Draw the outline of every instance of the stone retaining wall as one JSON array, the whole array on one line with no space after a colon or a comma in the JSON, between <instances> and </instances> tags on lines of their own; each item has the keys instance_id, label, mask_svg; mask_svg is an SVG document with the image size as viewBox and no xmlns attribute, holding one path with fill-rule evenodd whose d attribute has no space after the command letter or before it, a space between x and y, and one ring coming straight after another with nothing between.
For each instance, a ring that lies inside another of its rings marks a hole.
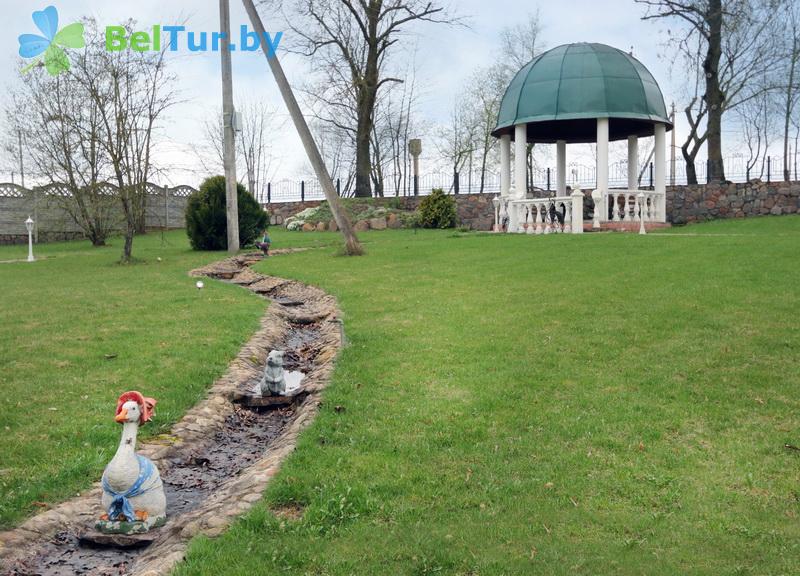
<instances>
[{"instance_id":1,"label":"stone retaining wall","mask_svg":"<svg viewBox=\"0 0 800 576\"><path fill-rule=\"evenodd\" d=\"M769 183L753 180L747 183L716 184L668 187L666 192L667 210L667 221L674 225L706 220L800 213L800 182L779 182ZM491 230L494 219L493 194L456 195L458 223L476 230ZM289 217L307 208L319 206L321 201L273 203L264 207L270 212L272 225L280 225ZM423 197L375 198L376 205L394 204L405 210L415 211Z\"/></svg>"},{"instance_id":2,"label":"stone retaining wall","mask_svg":"<svg viewBox=\"0 0 800 576\"><path fill-rule=\"evenodd\" d=\"M669 223L678 224L716 219L739 218L768 215L794 214L800 212L800 182L790 182L766 183L759 180L753 180L747 183L716 184L667 187L667 216Z\"/></svg>"},{"instance_id":3,"label":"stone retaining wall","mask_svg":"<svg viewBox=\"0 0 800 576\"><path fill-rule=\"evenodd\" d=\"M492 229L494 218L494 209L492 204L493 194L456 195L457 215L459 225L466 226L476 230L488 231ZM289 217L311 207L316 207L320 205L321 201L273 203L263 206L270 212L272 225L281 225ZM415 211L424 197L419 196L415 197L389 197L372 199L376 205L381 206L391 205L400 209L410 211Z\"/></svg>"}]
</instances>

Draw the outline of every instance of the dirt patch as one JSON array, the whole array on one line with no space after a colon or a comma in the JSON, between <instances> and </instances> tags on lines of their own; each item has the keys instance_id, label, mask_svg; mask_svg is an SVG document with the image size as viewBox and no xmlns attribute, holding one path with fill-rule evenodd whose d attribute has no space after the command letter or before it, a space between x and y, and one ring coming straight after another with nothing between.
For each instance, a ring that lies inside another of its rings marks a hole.
<instances>
[{"instance_id":1,"label":"dirt patch","mask_svg":"<svg viewBox=\"0 0 800 576\"><path fill-rule=\"evenodd\" d=\"M297 521L301 520L304 514L304 508L298 505L288 505L270 509L271 512L277 517L284 520L293 521Z\"/></svg>"}]
</instances>

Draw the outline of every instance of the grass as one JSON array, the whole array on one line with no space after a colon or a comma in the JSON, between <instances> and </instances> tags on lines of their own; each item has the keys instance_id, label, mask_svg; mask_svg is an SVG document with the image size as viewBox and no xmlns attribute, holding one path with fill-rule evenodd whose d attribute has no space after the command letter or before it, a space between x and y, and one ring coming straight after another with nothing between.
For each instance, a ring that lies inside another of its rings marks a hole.
<instances>
[{"instance_id":1,"label":"grass","mask_svg":"<svg viewBox=\"0 0 800 576\"><path fill-rule=\"evenodd\" d=\"M113 419L117 396L126 390L137 389L158 399L157 418L142 431L145 437L164 432L199 399L257 327L265 302L236 287L209 281L201 293L186 272L223 256L219 254L191 252L183 231L164 234L153 233L135 240L134 253L141 261L128 267L119 265L121 238L105 248L92 248L86 241L36 246L37 263L0 263L0 391L0 526L8 527L53 503L74 495L96 481L116 449L120 431ZM0 247L0 261L26 259L28 246Z\"/></svg>"},{"instance_id":2,"label":"grass","mask_svg":"<svg viewBox=\"0 0 800 576\"><path fill-rule=\"evenodd\" d=\"M260 263L261 271L317 284L339 297L350 344L341 355L320 415L265 494L265 501L216 541L198 537L177 574L417 575L606 574L797 574L800 570L800 453L783 448L785 443L800 444L799 353L800 217L781 217L693 226L641 237L634 234L534 237L399 231L362 234L368 254L361 258L336 258L334 249L314 250ZM334 235L276 235L276 247L291 242Z\"/></svg>"}]
</instances>

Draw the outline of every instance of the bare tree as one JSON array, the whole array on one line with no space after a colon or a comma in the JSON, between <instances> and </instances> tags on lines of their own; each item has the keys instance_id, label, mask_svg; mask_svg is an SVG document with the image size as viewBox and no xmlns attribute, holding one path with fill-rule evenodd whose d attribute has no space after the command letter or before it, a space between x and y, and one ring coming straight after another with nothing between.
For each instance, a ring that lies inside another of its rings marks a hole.
<instances>
[{"instance_id":1,"label":"bare tree","mask_svg":"<svg viewBox=\"0 0 800 576\"><path fill-rule=\"evenodd\" d=\"M263 103L251 103L242 107L243 120L242 125L242 130L238 133L237 144L240 149L240 153L245 162L249 192L256 198L263 197L265 184L271 174L273 155L271 146L270 134L282 127L271 120L275 117L275 109Z\"/></svg>"},{"instance_id":2,"label":"bare tree","mask_svg":"<svg viewBox=\"0 0 800 576\"><path fill-rule=\"evenodd\" d=\"M774 49L774 36L768 32L775 17L775 6L784 0L634 0L648 8L642 19L668 18L681 24L678 34L670 34L678 46L685 64L702 82L685 112L690 126L690 134L683 148L690 183L697 183L694 164L698 147L705 143L708 151L709 180L725 180L725 175L722 154L722 124L723 114L771 87L758 85L753 82L754 77L775 66Z\"/></svg>"},{"instance_id":3,"label":"bare tree","mask_svg":"<svg viewBox=\"0 0 800 576\"><path fill-rule=\"evenodd\" d=\"M461 96L456 102L451 112L449 123L441 127L438 141L436 145L438 151L441 156L449 165L455 178L476 148L477 144L477 126L473 119L473 112L468 97Z\"/></svg>"},{"instance_id":4,"label":"bare tree","mask_svg":"<svg viewBox=\"0 0 800 576\"><path fill-rule=\"evenodd\" d=\"M484 190L488 164L496 149L496 140L492 135L492 131L496 128L500 106L505 89L509 81L505 64L501 63L476 70L468 81L469 93L469 112L467 120L474 125L475 139L474 147L479 155L480 177L479 190L482 194Z\"/></svg>"},{"instance_id":5,"label":"bare tree","mask_svg":"<svg viewBox=\"0 0 800 576\"><path fill-rule=\"evenodd\" d=\"M6 111L9 131L13 134L12 141L16 141L18 131L26 135L26 155L36 172L54 186L65 189L66 194L53 193L49 198L62 208L95 246L102 246L119 224L116 198L110 194L104 183L109 175L109 158L102 144L103 122L98 103L85 92L83 86L88 69L85 65L85 55L77 53L74 58L77 62L69 71L54 77L37 70L21 75L17 86L12 92L9 106ZM97 39L97 26L93 20L85 20L84 24L88 37Z\"/></svg>"},{"instance_id":6,"label":"bare tree","mask_svg":"<svg viewBox=\"0 0 800 576\"><path fill-rule=\"evenodd\" d=\"M747 174L751 174L754 169L760 164L757 174L759 178L763 178L767 155L769 151L770 141L775 132L774 127L775 112L777 107L772 94L768 92L763 92L757 97L749 100L736 109L736 113L740 121L743 138L748 154L746 165Z\"/></svg>"},{"instance_id":7,"label":"bare tree","mask_svg":"<svg viewBox=\"0 0 800 576\"><path fill-rule=\"evenodd\" d=\"M249 191L257 199L263 197L266 184L274 174L275 166L275 156L269 134L280 130L286 122L276 121L277 109L263 102L248 101L239 104L237 108L242 117L242 129L236 133L237 158L243 158L245 165L245 171L238 179L246 185ZM214 174L223 172L223 138L220 109L202 123L203 140L200 144L191 146L205 172Z\"/></svg>"},{"instance_id":8,"label":"bare tree","mask_svg":"<svg viewBox=\"0 0 800 576\"><path fill-rule=\"evenodd\" d=\"M404 83L391 85L379 98L376 113L373 135L373 179L376 195L381 196L385 193L384 186L387 181L394 190L394 194L399 195L401 189L408 186L410 182L408 171L409 160L408 143L411 133L418 129L414 121L414 115L418 94L413 62L410 62L404 75Z\"/></svg>"},{"instance_id":9,"label":"bare tree","mask_svg":"<svg viewBox=\"0 0 800 576\"><path fill-rule=\"evenodd\" d=\"M158 121L175 100L175 94L170 89L174 79L167 70L164 52L138 52L133 50L107 51L102 35L89 38L86 49L75 59L73 66L78 69L81 86L91 100L99 116L100 124L99 142L109 162L112 179L119 189L118 194L124 218L124 246L121 261L126 263L131 261L134 234L144 231L147 190L146 184L153 169L152 157L153 141ZM135 23L130 21L125 25L129 33L133 32Z\"/></svg>"},{"instance_id":10,"label":"bare tree","mask_svg":"<svg viewBox=\"0 0 800 576\"><path fill-rule=\"evenodd\" d=\"M524 66L545 49L541 38L543 29L538 8L535 12L529 13L526 19L516 25L503 29L500 34L502 59L500 64L504 67L508 82Z\"/></svg>"},{"instance_id":11,"label":"bare tree","mask_svg":"<svg viewBox=\"0 0 800 576\"><path fill-rule=\"evenodd\" d=\"M321 154L333 180L339 181L342 196L347 196L353 185L355 177L355 167L352 154L353 148L353 140L351 132L320 120L315 120L311 125L311 129L319 146Z\"/></svg>"},{"instance_id":12,"label":"bare tree","mask_svg":"<svg viewBox=\"0 0 800 576\"><path fill-rule=\"evenodd\" d=\"M781 71L781 84L784 102L783 113L784 124L783 129L783 175L786 182L791 181L791 169L790 146L792 119L800 116L800 64L800 6L796 2L786 5L786 18L781 20L781 24L776 32L780 34L783 29L785 64ZM795 152L797 144L797 138L795 138Z\"/></svg>"},{"instance_id":13,"label":"bare tree","mask_svg":"<svg viewBox=\"0 0 800 576\"><path fill-rule=\"evenodd\" d=\"M403 38L415 24L422 22L445 23L454 22L445 6L438 1L422 0L285 0L290 13L287 22L298 42L296 49L312 59L316 70L322 74L324 91L317 96L328 105L342 101L346 95L357 116L354 123L356 165L355 192L357 196L370 197L371 193L373 131L379 94L387 85L403 81L391 74L390 67L391 55L401 47Z\"/></svg>"}]
</instances>

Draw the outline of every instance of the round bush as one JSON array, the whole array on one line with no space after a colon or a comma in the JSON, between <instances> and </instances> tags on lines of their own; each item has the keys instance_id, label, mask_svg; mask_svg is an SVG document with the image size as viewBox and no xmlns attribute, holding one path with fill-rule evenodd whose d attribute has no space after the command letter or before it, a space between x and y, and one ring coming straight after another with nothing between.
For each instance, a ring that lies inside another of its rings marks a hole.
<instances>
[{"instance_id":1,"label":"round bush","mask_svg":"<svg viewBox=\"0 0 800 576\"><path fill-rule=\"evenodd\" d=\"M187 232L192 248L196 250L227 250L226 193L225 176L215 176L207 179L200 185L200 190L189 197L186 210L186 220ZM263 230L267 227L268 215L242 184L238 184L238 216L240 245L244 247L253 244Z\"/></svg>"},{"instance_id":2,"label":"round bush","mask_svg":"<svg viewBox=\"0 0 800 576\"><path fill-rule=\"evenodd\" d=\"M420 203L419 207L420 223L423 228L453 228L456 224L456 203L454 198L446 195L442 189L434 189L430 195L424 198Z\"/></svg>"}]
</instances>

